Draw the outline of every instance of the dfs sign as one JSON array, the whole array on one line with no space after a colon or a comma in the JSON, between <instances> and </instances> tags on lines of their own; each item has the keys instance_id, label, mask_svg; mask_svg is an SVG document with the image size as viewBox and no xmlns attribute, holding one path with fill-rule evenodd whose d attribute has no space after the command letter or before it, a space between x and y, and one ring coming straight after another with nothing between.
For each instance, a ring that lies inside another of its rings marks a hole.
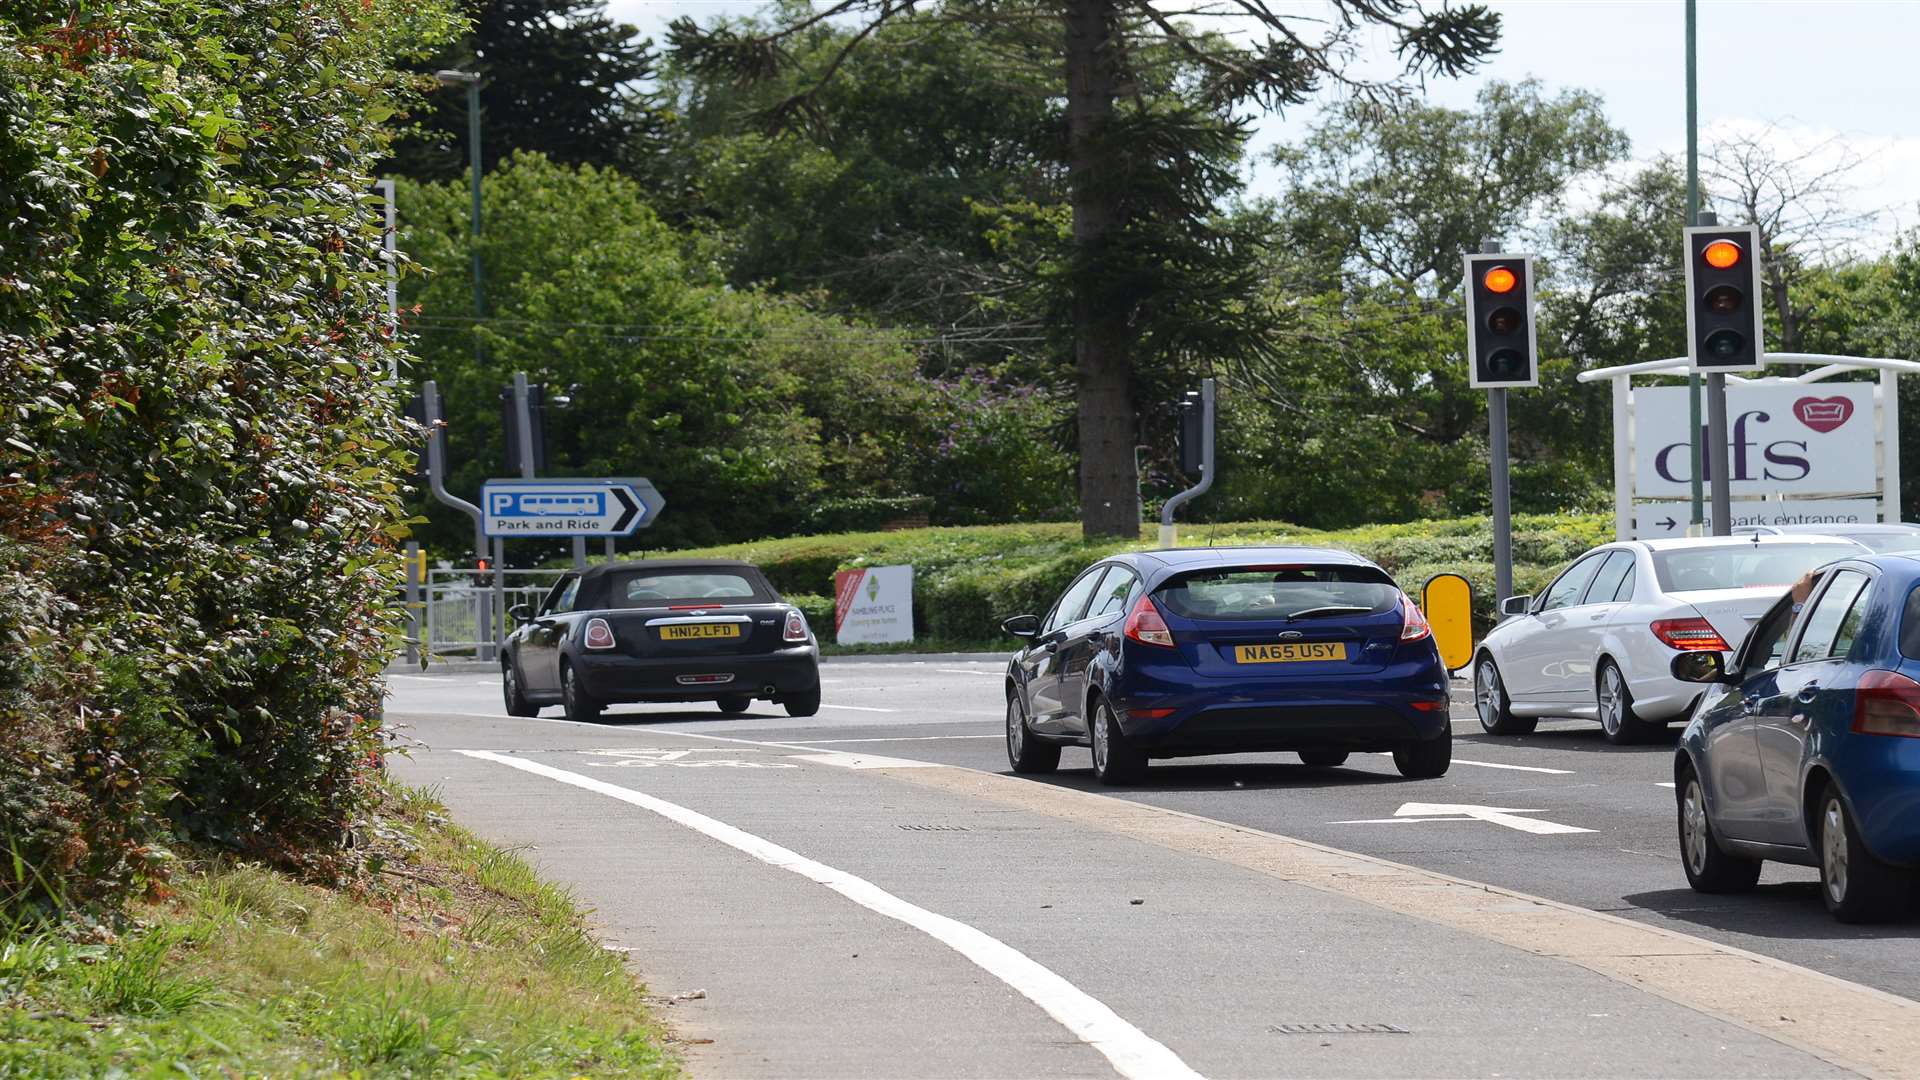
<instances>
[{"instance_id":1,"label":"dfs sign","mask_svg":"<svg viewBox=\"0 0 1920 1080\"><path fill-rule=\"evenodd\" d=\"M1802 497L1820 495L1858 495L1878 492L1873 384L1822 384L1818 386L1727 386L1730 492L1734 496ZM1692 489L1688 393L1686 387L1646 387L1633 391L1636 497L1689 496Z\"/></svg>"}]
</instances>

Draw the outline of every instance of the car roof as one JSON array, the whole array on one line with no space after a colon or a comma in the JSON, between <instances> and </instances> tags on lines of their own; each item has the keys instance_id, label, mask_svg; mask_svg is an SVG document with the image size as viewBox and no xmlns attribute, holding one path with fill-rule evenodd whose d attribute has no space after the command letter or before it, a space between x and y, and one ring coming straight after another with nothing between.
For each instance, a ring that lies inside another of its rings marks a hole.
<instances>
[{"instance_id":1,"label":"car roof","mask_svg":"<svg viewBox=\"0 0 1920 1080\"><path fill-rule=\"evenodd\" d=\"M1920 533L1920 525L1901 522L1874 523L1792 524L1771 526L1781 533L1794 535L1819 534L1844 536L1851 534L1906 535Z\"/></svg>"},{"instance_id":2,"label":"car roof","mask_svg":"<svg viewBox=\"0 0 1920 1080\"><path fill-rule=\"evenodd\" d=\"M1758 534L1743 534L1732 536L1721 536L1648 539L1636 541L1652 551L1680 550L1738 545L1760 545L1764 546L1793 545L1803 545L1829 539L1837 543L1853 543L1844 537L1827 534L1797 533L1790 535Z\"/></svg>"},{"instance_id":3,"label":"car roof","mask_svg":"<svg viewBox=\"0 0 1920 1080\"><path fill-rule=\"evenodd\" d=\"M1250 563L1298 563L1307 562L1337 565L1374 566L1371 562L1348 551L1333 548L1300 546L1223 546L1218 547L1165 549L1132 553L1133 558L1142 564L1171 570Z\"/></svg>"},{"instance_id":4,"label":"car roof","mask_svg":"<svg viewBox=\"0 0 1920 1080\"><path fill-rule=\"evenodd\" d=\"M682 559L648 559L596 564L581 573L583 580L595 580L614 573L639 571L652 572L680 570L742 570L759 572L755 565L745 561L713 558L686 558Z\"/></svg>"}]
</instances>

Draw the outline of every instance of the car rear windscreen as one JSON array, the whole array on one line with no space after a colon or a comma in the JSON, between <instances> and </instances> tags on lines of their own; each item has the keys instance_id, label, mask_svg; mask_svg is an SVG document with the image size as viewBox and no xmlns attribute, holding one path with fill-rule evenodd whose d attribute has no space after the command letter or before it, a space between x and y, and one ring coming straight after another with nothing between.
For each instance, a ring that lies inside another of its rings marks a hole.
<instances>
[{"instance_id":1,"label":"car rear windscreen","mask_svg":"<svg viewBox=\"0 0 1920 1080\"><path fill-rule=\"evenodd\" d=\"M1186 618L1255 620L1370 614L1385 611L1395 603L1399 590L1383 571L1371 567L1346 565L1326 566L1307 565L1210 569L1183 574L1160 586L1153 598L1168 611Z\"/></svg>"},{"instance_id":2,"label":"car rear windscreen","mask_svg":"<svg viewBox=\"0 0 1920 1080\"><path fill-rule=\"evenodd\" d=\"M1877 553L1893 553L1920 550L1920 533L1861 533L1848 536Z\"/></svg>"},{"instance_id":3,"label":"car rear windscreen","mask_svg":"<svg viewBox=\"0 0 1920 1080\"><path fill-rule=\"evenodd\" d=\"M1857 546L1837 544L1737 544L1721 546L1654 551L1652 559L1661 588L1668 593L1751 587L1784 587L1792 584L1805 573L1830 562L1862 554Z\"/></svg>"},{"instance_id":4,"label":"car rear windscreen","mask_svg":"<svg viewBox=\"0 0 1920 1080\"><path fill-rule=\"evenodd\" d=\"M642 572L614 575L610 581L610 607L651 607L709 600L721 603L772 600L753 579L736 571L716 569Z\"/></svg>"}]
</instances>

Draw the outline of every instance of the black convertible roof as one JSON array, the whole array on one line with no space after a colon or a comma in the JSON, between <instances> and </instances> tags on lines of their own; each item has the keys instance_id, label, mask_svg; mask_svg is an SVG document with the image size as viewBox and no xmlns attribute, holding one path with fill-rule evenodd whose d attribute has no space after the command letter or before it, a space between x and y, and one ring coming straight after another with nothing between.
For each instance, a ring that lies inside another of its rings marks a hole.
<instances>
[{"instance_id":1,"label":"black convertible roof","mask_svg":"<svg viewBox=\"0 0 1920 1080\"><path fill-rule=\"evenodd\" d=\"M740 572L760 588L777 597L777 592L758 567L745 561L713 558L685 558L681 559L652 559L596 564L581 573L577 609L599 609L607 606L608 579L617 574L682 570L728 570Z\"/></svg>"}]
</instances>

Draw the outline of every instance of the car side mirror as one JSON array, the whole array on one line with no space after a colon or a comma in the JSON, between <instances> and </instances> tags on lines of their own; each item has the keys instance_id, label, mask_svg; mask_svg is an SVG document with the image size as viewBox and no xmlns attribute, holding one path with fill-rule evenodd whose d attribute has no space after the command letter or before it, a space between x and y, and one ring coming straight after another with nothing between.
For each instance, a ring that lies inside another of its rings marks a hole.
<instances>
[{"instance_id":1,"label":"car side mirror","mask_svg":"<svg viewBox=\"0 0 1920 1080\"><path fill-rule=\"evenodd\" d=\"M1032 639L1038 635L1041 623L1039 616L1031 614L1015 615L1006 619L1001 623L1002 629L1013 636L1024 639Z\"/></svg>"},{"instance_id":2,"label":"car side mirror","mask_svg":"<svg viewBox=\"0 0 1920 1080\"><path fill-rule=\"evenodd\" d=\"M1693 650L1679 653L1670 662L1670 671L1674 678L1690 683L1720 683L1728 680L1722 654L1714 650Z\"/></svg>"},{"instance_id":3,"label":"car side mirror","mask_svg":"<svg viewBox=\"0 0 1920 1080\"><path fill-rule=\"evenodd\" d=\"M514 605L508 608L507 614L517 622L524 623L533 619L534 613L530 605L524 603Z\"/></svg>"},{"instance_id":4,"label":"car side mirror","mask_svg":"<svg viewBox=\"0 0 1920 1080\"><path fill-rule=\"evenodd\" d=\"M1506 598L1501 604L1501 612L1503 616L1528 615L1533 597L1529 595L1519 595Z\"/></svg>"}]
</instances>

